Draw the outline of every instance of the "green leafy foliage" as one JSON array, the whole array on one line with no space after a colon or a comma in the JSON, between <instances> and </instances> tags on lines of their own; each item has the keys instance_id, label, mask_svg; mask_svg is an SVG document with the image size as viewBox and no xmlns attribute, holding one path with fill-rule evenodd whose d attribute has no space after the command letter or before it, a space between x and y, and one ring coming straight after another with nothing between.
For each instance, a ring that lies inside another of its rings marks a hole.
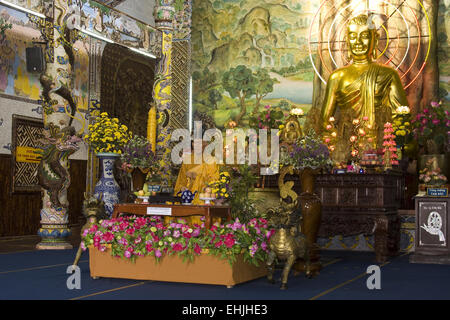
<instances>
[{"instance_id":1,"label":"green leafy foliage","mask_svg":"<svg viewBox=\"0 0 450 320\"><path fill-rule=\"evenodd\" d=\"M238 165L228 168L231 178L231 194L230 201L232 217L239 220L245 224L254 218L261 217L255 206L255 201L250 198L249 193L254 190L254 186L258 179L256 172L257 168L246 164Z\"/></svg>"}]
</instances>

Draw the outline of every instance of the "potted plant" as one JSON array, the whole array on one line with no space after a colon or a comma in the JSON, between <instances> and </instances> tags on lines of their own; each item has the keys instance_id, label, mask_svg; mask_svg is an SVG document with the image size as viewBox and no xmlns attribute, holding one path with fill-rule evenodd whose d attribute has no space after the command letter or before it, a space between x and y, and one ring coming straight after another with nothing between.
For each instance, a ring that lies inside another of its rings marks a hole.
<instances>
[{"instance_id":1,"label":"potted plant","mask_svg":"<svg viewBox=\"0 0 450 320\"><path fill-rule=\"evenodd\" d=\"M442 154L449 151L449 137L450 117L449 111L444 109L440 103L436 102L431 102L429 107L425 108L422 112L419 112L411 122L413 128L412 133L413 137L423 149L423 154Z\"/></svg>"},{"instance_id":2,"label":"potted plant","mask_svg":"<svg viewBox=\"0 0 450 320\"><path fill-rule=\"evenodd\" d=\"M231 184L231 179L230 175L228 171L222 171L219 175L219 179L210 183L209 182L209 186L212 190L212 194L216 195L215 196L214 204L217 205L222 205L228 201L230 199L231 187L230 182Z\"/></svg>"},{"instance_id":3,"label":"potted plant","mask_svg":"<svg viewBox=\"0 0 450 320\"><path fill-rule=\"evenodd\" d=\"M402 150L402 155L404 152L404 148L407 144L411 142L412 138L411 133L411 116L409 107L405 106L401 106L397 108L395 113L392 118L392 123L393 133L395 136L395 141L398 149Z\"/></svg>"},{"instance_id":4,"label":"potted plant","mask_svg":"<svg viewBox=\"0 0 450 320\"><path fill-rule=\"evenodd\" d=\"M321 142L321 138L317 136L313 129L309 133L295 142L290 149L281 151L280 162L282 168L280 172L280 176L284 176L287 172L297 174L300 179L300 186L301 192L298 197L303 218L302 223L302 229L308 241L310 259L313 264L318 262L319 258L318 256L316 243L322 214L320 198L314 193L315 187L315 175L322 169L331 168L333 164L327 146Z\"/></svg>"},{"instance_id":5,"label":"potted plant","mask_svg":"<svg viewBox=\"0 0 450 320\"><path fill-rule=\"evenodd\" d=\"M98 199L102 194L102 198L105 203L105 209L108 215L112 215L114 204L119 202L120 187L114 178L113 171L115 161L119 158L122 153L122 149L126 143L130 140L132 134L125 125L119 123L117 118L110 118L106 112L102 112L95 120L94 123L88 126L89 132L85 135L84 139L89 145L91 149L95 152L101 163L101 176L94 189L94 194Z\"/></svg>"},{"instance_id":6,"label":"potted plant","mask_svg":"<svg viewBox=\"0 0 450 320\"><path fill-rule=\"evenodd\" d=\"M431 102L429 107L425 108L422 112L418 113L415 118L411 121L412 127L412 136L414 140L416 140L420 148L421 148L419 156L419 170L426 168L426 163L431 159L436 158L441 169L448 178L449 172L449 163L448 154L450 151L450 115L449 111L444 109L441 103L435 102Z\"/></svg>"},{"instance_id":7,"label":"potted plant","mask_svg":"<svg viewBox=\"0 0 450 320\"><path fill-rule=\"evenodd\" d=\"M266 212L272 204L279 204L279 194L277 188L275 193L270 192L275 188L256 188L254 187L258 179L257 172L257 166L252 166L245 164L231 166L229 171L231 176L231 193L230 197L231 213L233 218L239 218L240 221L247 222L256 217L264 217Z\"/></svg>"},{"instance_id":8,"label":"potted plant","mask_svg":"<svg viewBox=\"0 0 450 320\"><path fill-rule=\"evenodd\" d=\"M280 164L283 166L292 166L294 170L303 175L305 175L305 183L302 183L302 188L305 188L304 192L312 193L314 189L313 184L314 179L308 176L323 168L330 167L333 165L330 155L328 147L322 143L320 139L312 129L308 134L303 137L296 140L296 141L289 150L282 150L280 158ZM312 181L312 184L306 181Z\"/></svg>"},{"instance_id":9,"label":"potted plant","mask_svg":"<svg viewBox=\"0 0 450 320\"><path fill-rule=\"evenodd\" d=\"M419 175L419 183L420 181L419 190L421 193L425 192L427 187L438 188L444 186L447 182L447 178L441 171L438 165L436 158L432 158L427 161L424 169L420 170Z\"/></svg>"},{"instance_id":10,"label":"potted plant","mask_svg":"<svg viewBox=\"0 0 450 320\"><path fill-rule=\"evenodd\" d=\"M134 135L124 147L121 157L122 165L122 169L131 174L132 180L132 190L137 191L142 190L142 188L147 179L148 173L153 174L159 167L159 163L155 154L152 150L152 145L144 136Z\"/></svg>"}]
</instances>

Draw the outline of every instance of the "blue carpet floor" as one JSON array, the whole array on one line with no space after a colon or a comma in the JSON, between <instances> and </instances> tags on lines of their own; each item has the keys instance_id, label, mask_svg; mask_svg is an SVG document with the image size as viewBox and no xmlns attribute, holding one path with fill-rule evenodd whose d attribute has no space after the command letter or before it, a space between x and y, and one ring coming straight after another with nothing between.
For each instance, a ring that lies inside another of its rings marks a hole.
<instances>
[{"instance_id":1,"label":"blue carpet floor","mask_svg":"<svg viewBox=\"0 0 450 320\"><path fill-rule=\"evenodd\" d=\"M279 283L272 285L264 278L237 285L229 290L224 286L161 282L103 278L92 280L89 273L88 252L84 253L79 264L81 271L81 289L69 290L65 284L69 276L66 272L68 266L72 263L76 250L59 251L36 251L0 254L0 300L15 299L139 299L166 300L276 300L331 299L450 299L450 266L421 264L409 264L409 255L399 255L381 266L381 290L368 290L366 284L369 275L365 273L368 266L374 264L374 254L369 252L323 251L322 258L325 266L319 275L313 279L308 279L301 275L295 277L291 274L288 283L289 287L286 291L279 290Z\"/></svg>"}]
</instances>

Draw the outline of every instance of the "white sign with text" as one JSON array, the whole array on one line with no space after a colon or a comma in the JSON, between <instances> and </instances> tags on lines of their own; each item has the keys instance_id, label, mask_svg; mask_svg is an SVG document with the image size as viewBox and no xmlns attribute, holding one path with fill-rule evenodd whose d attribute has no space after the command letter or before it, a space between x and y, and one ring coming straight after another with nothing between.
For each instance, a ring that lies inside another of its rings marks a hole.
<instances>
[{"instance_id":1,"label":"white sign with text","mask_svg":"<svg viewBox=\"0 0 450 320\"><path fill-rule=\"evenodd\" d=\"M171 216L172 214L172 208L160 207L147 207L147 215L162 215Z\"/></svg>"}]
</instances>

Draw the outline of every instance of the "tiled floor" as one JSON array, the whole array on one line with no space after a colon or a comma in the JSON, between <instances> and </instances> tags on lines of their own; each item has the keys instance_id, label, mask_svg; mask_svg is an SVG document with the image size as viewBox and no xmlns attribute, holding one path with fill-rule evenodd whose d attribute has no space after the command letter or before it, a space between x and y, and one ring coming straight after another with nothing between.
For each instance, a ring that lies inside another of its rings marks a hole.
<instances>
[{"instance_id":1,"label":"tiled floor","mask_svg":"<svg viewBox=\"0 0 450 320\"><path fill-rule=\"evenodd\" d=\"M0 237L0 254L7 253L26 251L30 251L37 250L36 246L40 241L40 237L37 235L27 235L29 236L6 237ZM72 235L68 238L68 242L73 246L77 248L80 243L80 231L79 233L80 227L76 228L72 228Z\"/></svg>"}]
</instances>

